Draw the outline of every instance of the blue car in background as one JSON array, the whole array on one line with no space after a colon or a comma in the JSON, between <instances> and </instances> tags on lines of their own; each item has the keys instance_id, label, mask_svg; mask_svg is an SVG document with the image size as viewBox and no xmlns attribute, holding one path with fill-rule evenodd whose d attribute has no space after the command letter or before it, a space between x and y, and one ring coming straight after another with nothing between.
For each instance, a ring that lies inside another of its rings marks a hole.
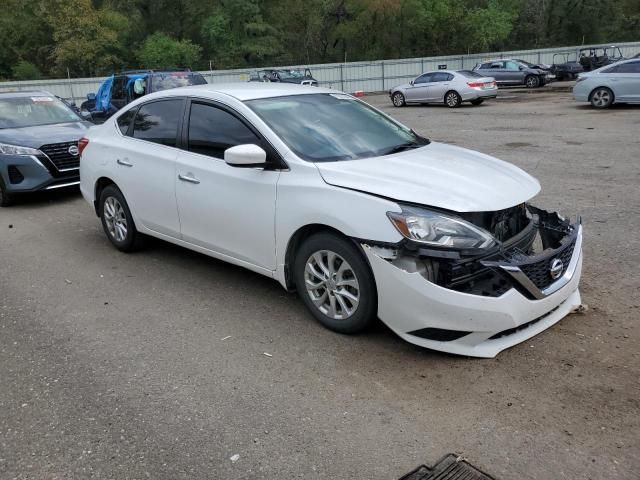
<instances>
[{"instance_id":1,"label":"blue car in background","mask_svg":"<svg viewBox=\"0 0 640 480\"><path fill-rule=\"evenodd\" d=\"M87 100L80 105L80 112L89 112L94 121L105 120L129 103L144 95L155 92L185 86L206 84L204 77L199 73L186 70L133 70L112 75L104 80L96 93L87 94Z\"/></svg>"},{"instance_id":2,"label":"blue car in background","mask_svg":"<svg viewBox=\"0 0 640 480\"><path fill-rule=\"evenodd\" d=\"M18 194L75 186L79 184L80 140L92 124L84 120L65 103L51 93L40 91L0 93L0 206L5 207L10 205Z\"/></svg>"}]
</instances>

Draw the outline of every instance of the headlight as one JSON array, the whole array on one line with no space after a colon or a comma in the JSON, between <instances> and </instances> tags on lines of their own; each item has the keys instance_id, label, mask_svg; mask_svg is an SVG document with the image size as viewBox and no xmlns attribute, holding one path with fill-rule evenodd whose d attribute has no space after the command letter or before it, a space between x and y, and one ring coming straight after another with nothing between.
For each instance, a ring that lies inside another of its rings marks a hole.
<instances>
[{"instance_id":1,"label":"headlight","mask_svg":"<svg viewBox=\"0 0 640 480\"><path fill-rule=\"evenodd\" d=\"M41 153L39 150L32 148L12 145L8 144L0 143L0 154L11 155L40 155Z\"/></svg>"},{"instance_id":2,"label":"headlight","mask_svg":"<svg viewBox=\"0 0 640 480\"><path fill-rule=\"evenodd\" d=\"M487 248L497 243L490 234L482 229L464 220L437 212L419 208L403 206L401 213L388 212L387 215L398 231L407 239L430 246L458 249Z\"/></svg>"}]
</instances>

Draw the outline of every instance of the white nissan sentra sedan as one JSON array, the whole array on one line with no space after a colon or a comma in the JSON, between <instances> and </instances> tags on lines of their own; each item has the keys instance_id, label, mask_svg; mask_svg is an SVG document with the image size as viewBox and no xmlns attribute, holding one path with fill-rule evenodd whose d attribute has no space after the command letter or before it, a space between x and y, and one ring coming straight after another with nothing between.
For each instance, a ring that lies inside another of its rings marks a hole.
<instances>
[{"instance_id":1,"label":"white nissan sentra sedan","mask_svg":"<svg viewBox=\"0 0 640 480\"><path fill-rule=\"evenodd\" d=\"M106 235L115 247L126 252L136 249L144 235L156 237L272 277L289 290L295 290L315 318L327 328L343 333L360 332L378 317L403 339L424 347L468 356L490 357L552 326L582 303L578 289L582 260L582 225L526 203L540 191L539 182L515 166L477 152L430 141L351 95L316 87L252 83L187 87L151 94L132 103L101 126L93 127L81 142L81 191L101 219Z\"/></svg>"}]
</instances>

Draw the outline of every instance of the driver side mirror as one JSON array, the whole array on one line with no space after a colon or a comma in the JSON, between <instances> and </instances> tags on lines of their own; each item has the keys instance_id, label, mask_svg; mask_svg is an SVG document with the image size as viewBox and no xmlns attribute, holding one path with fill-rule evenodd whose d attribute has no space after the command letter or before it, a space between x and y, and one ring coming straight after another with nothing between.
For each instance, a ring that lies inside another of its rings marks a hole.
<instances>
[{"instance_id":1,"label":"driver side mirror","mask_svg":"<svg viewBox=\"0 0 640 480\"><path fill-rule=\"evenodd\" d=\"M524 71L526 68L523 66L519 66L519 70L522 71Z\"/></svg>"},{"instance_id":2,"label":"driver side mirror","mask_svg":"<svg viewBox=\"0 0 640 480\"><path fill-rule=\"evenodd\" d=\"M224 153L224 160L229 166L248 168L264 167L266 163L266 154L265 150L258 146L253 144L244 144L228 148Z\"/></svg>"},{"instance_id":3,"label":"driver side mirror","mask_svg":"<svg viewBox=\"0 0 640 480\"><path fill-rule=\"evenodd\" d=\"M414 85L414 80L412 80L408 83L412 86Z\"/></svg>"}]
</instances>

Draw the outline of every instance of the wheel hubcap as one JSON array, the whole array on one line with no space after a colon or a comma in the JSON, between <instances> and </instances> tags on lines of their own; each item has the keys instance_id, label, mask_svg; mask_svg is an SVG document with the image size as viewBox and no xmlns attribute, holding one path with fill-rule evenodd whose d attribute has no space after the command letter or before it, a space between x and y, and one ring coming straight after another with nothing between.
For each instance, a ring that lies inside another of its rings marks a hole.
<instances>
[{"instance_id":1,"label":"wheel hubcap","mask_svg":"<svg viewBox=\"0 0 640 480\"><path fill-rule=\"evenodd\" d=\"M125 240L127 236L128 228L126 216L123 208L119 201L114 197L108 197L104 203L103 213L108 232L109 232L110 236L118 242L121 242Z\"/></svg>"},{"instance_id":2,"label":"wheel hubcap","mask_svg":"<svg viewBox=\"0 0 640 480\"><path fill-rule=\"evenodd\" d=\"M529 78L528 82L528 86L532 87L536 85L537 83L536 79L532 77L533 78Z\"/></svg>"},{"instance_id":3,"label":"wheel hubcap","mask_svg":"<svg viewBox=\"0 0 640 480\"><path fill-rule=\"evenodd\" d=\"M322 250L312 254L306 262L304 276L307 293L317 308L325 315L335 320L341 320L349 318L358 309L360 294L359 283L351 266L344 258L334 252Z\"/></svg>"},{"instance_id":4,"label":"wheel hubcap","mask_svg":"<svg viewBox=\"0 0 640 480\"><path fill-rule=\"evenodd\" d=\"M401 95L397 94L394 97L394 104L397 106L401 106L402 104L402 99Z\"/></svg>"},{"instance_id":5,"label":"wheel hubcap","mask_svg":"<svg viewBox=\"0 0 640 480\"><path fill-rule=\"evenodd\" d=\"M450 106L455 106L457 102L457 96L454 94L449 94L447 97L447 104Z\"/></svg>"},{"instance_id":6,"label":"wheel hubcap","mask_svg":"<svg viewBox=\"0 0 640 480\"><path fill-rule=\"evenodd\" d=\"M609 93L605 90L599 90L594 93L593 98L594 102L596 106L603 106L607 105L610 100L610 98Z\"/></svg>"}]
</instances>

